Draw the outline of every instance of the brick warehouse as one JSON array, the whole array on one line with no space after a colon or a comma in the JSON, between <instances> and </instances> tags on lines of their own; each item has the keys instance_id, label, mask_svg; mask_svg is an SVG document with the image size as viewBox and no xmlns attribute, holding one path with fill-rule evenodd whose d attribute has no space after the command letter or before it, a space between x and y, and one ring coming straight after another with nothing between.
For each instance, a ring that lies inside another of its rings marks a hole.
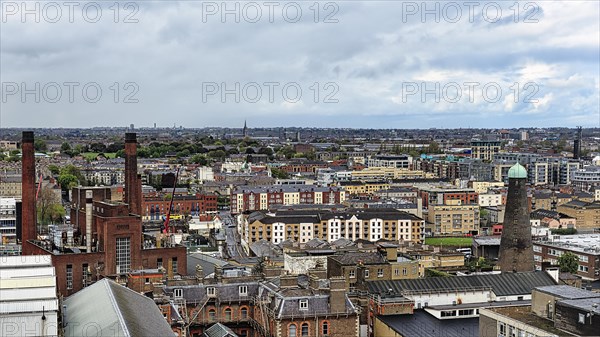
<instances>
[{"instance_id":1,"label":"brick warehouse","mask_svg":"<svg viewBox=\"0 0 600 337\"><path fill-rule=\"evenodd\" d=\"M36 230L34 133L26 130L23 134L22 153L22 184L23 194L22 217L22 233L23 255L51 255L53 264L56 269L58 293L66 297L102 278L124 279L131 270L165 268L170 276L177 274L186 275L187 256L185 247L174 245L169 247L155 248L160 245L151 242L157 238L143 236L141 215L142 207L141 177L137 172L137 142L135 133L125 133L125 192L124 201L111 201L109 196L102 189L82 188L79 192L79 205L85 196L85 208L80 207L76 212L85 214L85 221L78 215L73 230L73 242L58 248L53 242L38 240Z\"/></svg>"}]
</instances>

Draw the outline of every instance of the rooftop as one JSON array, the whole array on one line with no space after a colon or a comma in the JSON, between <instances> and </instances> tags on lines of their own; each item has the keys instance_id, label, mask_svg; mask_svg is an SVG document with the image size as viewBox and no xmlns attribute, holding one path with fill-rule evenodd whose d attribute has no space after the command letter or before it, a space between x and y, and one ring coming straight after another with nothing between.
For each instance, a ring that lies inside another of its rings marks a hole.
<instances>
[{"instance_id":1,"label":"rooftop","mask_svg":"<svg viewBox=\"0 0 600 337\"><path fill-rule=\"evenodd\" d=\"M458 319L446 320L440 320L422 310L415 310L413 315L398 315L380 316L377 318L398 333L403 336L436 337L444 336L445 337L479 337L479 318Z\"/></svg>"},{"instance_id":2,"label":"rooftop","mask_svg":"<svg viewBox=\"0 0 600 337\"><path fill-rule=\"evenodd\" d=\"M550 246L566 250L570 250L576 252L596 255L600 254L600 234L578 234L574 235L569 235L553 236L547 241L534 241L533 245L543 245Z\"/></svg>"},{"instance_id":3,"label":"rooftop","mask_svg":"<svg viewBox=\"0 0 600 337\"><path fill-rule=\"evenodd\" d=\"M519 306L490 308L489 310L503 316L508 317L526 324L527 325L534 327L559 336L574 336L561 330L555 328L552 321L538 316L531 311L531 306L527 305L528 306Z\"/></svg>"},{"instance_id":4,"label":"rooftop","mask_svg":"<svg viewBox=\"0 0 600 337\"><path fill-rule=\"evenodd\" d=\"M542 292L559 297L565 299L572 299L595 298L600 298L600 293L597 293L567 285L553 285L547 286L537 287L536 290Z\"/></svg>"}]
</instances>

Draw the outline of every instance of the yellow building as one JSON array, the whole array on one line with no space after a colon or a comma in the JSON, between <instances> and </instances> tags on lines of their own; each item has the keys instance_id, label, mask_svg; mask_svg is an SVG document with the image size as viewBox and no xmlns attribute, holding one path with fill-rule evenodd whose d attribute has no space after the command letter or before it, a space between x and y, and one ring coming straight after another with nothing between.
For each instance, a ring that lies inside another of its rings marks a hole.
<instances>
[{"instance_id":1,"label":"yellow building","mask_svg":"<svg viewBox=\"0 0 600 337\"><path fill-rule=\"evenodd\" d=\"M600 202L594 202L590 203L577 200L574 200L567 203L558 206L557 211L568 215L576 219L576 225L577 229L591 229L600 228Z\"/></svg>"},{"instance_id":2,"label":"yellow building","mask_svg":"<svg viewBox=\"0 0 600 337\"><path fill-rule=\"evenodd\" d=\"M431 204L429 205L427 218L428 222L432 224L434 233L438 235L444 235L448 234L453 235L459 235L466 234L479 229L479 205L463 205L460 200L448 200L446 205L437 205Z\"/></svg>"},{"instance_id":3,"label":"yellow building","mask_svg":"<svg viewBox=\"0 0 600 337\"><path fill-rule=\"evenodd\" d=\"M501 181L471 181L473 182L469 182L470 187L473 188L476 193L480 194L487 193L490 188L494 188L495 187L499 188L504 187L504 183Z\"/></svg>"},{"instance_id":4,"label":"yellow building","mask_svg":"<svg viewBox=\"0 0 600 337\"><path fill-rule=\"evenodd\" d=\"M428 178L432 178L436 176L432 173L427 173L423 171L419 170L411 170L402 168L386 167L371 167L358 171L351 171L352 181L372 181L377 180L400 179L409 179Z\"/></svg>"},{"instance_id":5,"label":"yellow building","mask_svg":"<svg viewBox=\"0 0 600 337\"><path fill-rule=\"evenodd\" d=\"M380 190L389 189L390 185L387 181L352 181L350 182L344 182L340 183L340 186L343 187L348 195L365 195L372 194Z\"/></svg>"}]
</instances>

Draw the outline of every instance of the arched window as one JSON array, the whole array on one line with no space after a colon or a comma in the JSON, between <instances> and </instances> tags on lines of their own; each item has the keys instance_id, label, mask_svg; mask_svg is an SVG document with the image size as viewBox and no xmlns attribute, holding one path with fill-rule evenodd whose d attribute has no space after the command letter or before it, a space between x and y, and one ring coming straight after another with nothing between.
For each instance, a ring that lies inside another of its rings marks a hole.
<instances>
[{"instance_id":1,"label":"arched window","mask_svg":"<svg viewBox=\"0 0 600 337\"><path fill-rule=\"evenodd\" d=\"M301 328L301 336L303 336L304 337L309 335L309 327L308 323L302 323Z\"/></svg>"},{"instance_id":2,"label":"arched window","mask_svg":"<svg viewBox=\"0 0 600 337\"><path fill-rule=\"evenodd\" d=\"M246 319L248 316L248 308L244 307L243 306L240 310L240 315L241 319Z\"/></svg>"},{"instance_id":3,"label":"arched window","mask_svg":"<svg viewBox=\"0 0 600 337\"><path fill-rule=\"evenodd\" d=\"M228 321L232 320L232 310L231 308L227 308L224 310L225 320Z\"/></svg>"},{"instance_id":4,"label":"arched window","mask_svg":"<svg viewBox=\"0 0 600 337\"><path fill-rule=\"evenodd\" d=\"M329 322L326 321L322 323L322 335L328 335L329 333Z\"/></svg>"},{"instance_id":5,"label":"arched window","mask_svg":"<svg viewBox=\"0 0 600 337\"><path fill-rule=\"evenodd\" d=\"M297 328L296 324L290 324L288 328L288 337L297 337Z\"/></svg>"},{"instance_id":6,"label":"arched window","mask_svg":"<svg viewBox=\"0 0 600 337\"><path fill-rule=\"evenodd\" d=\"M209 320L211 321L215 321L216 317L216 313L215 309L210 309L208 312Z\"/></svg>"}]
</instances>

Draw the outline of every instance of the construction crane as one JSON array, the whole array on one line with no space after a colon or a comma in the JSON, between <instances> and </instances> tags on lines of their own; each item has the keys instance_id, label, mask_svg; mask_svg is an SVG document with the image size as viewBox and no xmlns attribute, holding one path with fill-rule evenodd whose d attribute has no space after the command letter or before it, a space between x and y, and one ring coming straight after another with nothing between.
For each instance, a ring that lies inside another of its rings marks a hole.
<instances>
[{"instance_id":1,"label":"construction crane","mask_svg":"<svg viewBox=\"0 0 600 337\"><path fill-rule=\"evenodd\" d=\"M164 227L164 232L162 233L169 233L169 225L171 213L171 208L172 210L174 200L175 192L179 174L180 168L179 166L176 171L175 179L173 185L173 186L170 203L169 206L165 220Z\"/></svg>"}]
</instances>

